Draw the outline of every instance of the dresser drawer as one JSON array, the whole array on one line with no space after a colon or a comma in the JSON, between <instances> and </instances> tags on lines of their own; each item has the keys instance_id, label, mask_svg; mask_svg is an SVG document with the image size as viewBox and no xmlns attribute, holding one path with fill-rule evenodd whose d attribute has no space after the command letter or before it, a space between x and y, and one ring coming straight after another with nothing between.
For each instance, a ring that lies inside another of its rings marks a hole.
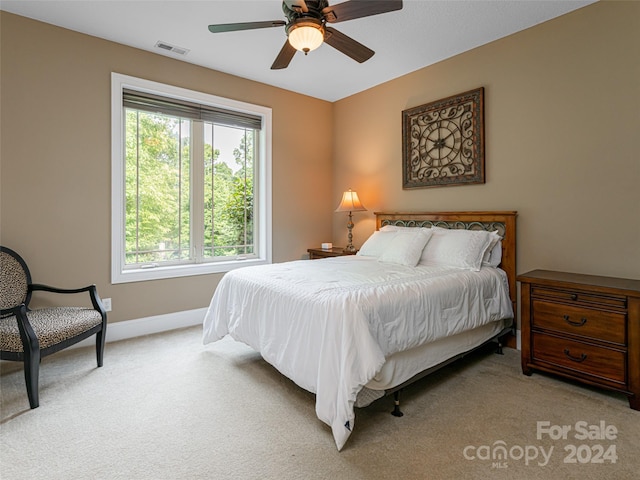
<instances>
[{"instance_id":1,"label":"dresser drawer","mask_svg":"<svg viewBox=\"0 0 640 480\"><path fill-rule=\"evenodd\" d=\"M534 328L539 328L577 335L589 338L622 345L626 345L626 314L618 313L543 301L538 299L533 301L532 323Z\"/></svg>"},{"instance_id":2,"label":"dresser drawer","mask_svg":"<svg viewBox=\"0 0 640 480\"><path fill-rule=\"evenodd\" d=\"M621 308L626 308L627 304L627 300L625 296L602 295L584 292L579 290L571 290L559 289L537 286L533 286L531 293L533 297L542 297L554 300L560 300L572 302L581 303L588 305L594 305L609 306Z\"/></svg>"},{"instance_id":3,"label":"dresser drawer","mask_svg":"<svg viewBox=\"0 0 640 480\"><path fill-rule=\"evenodd\" d=\"M624 351L614 350L564 338L538 333L533 333L532 352L534 361L544 362L587 375L597 377L599 381L613 384L624 385L626 381L626 355Z\"/></svg>"}]
</instances>

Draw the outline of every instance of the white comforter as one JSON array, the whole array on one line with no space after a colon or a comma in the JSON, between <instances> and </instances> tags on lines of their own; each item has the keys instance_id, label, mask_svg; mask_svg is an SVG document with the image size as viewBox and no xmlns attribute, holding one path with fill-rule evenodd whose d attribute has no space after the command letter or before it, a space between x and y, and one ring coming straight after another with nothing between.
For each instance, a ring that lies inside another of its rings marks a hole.
<instances>
[{"instance_id":1,"label":"white comforter","mask_svg":"<svg viewBox=\"0 0 640 480\"><path fill-rule=\"evenodd\" d=\"M367 257L349 256L310 261L305 260L262 266L241 268L227 273L216 288L204 321L204 343L216 342L227 334L259 351L264 359L303 388L316 394L316 411L318 418L330 426L338 449L343 447L354 426L354 402L359 391L379 370L389 355L504 318L514 318L504 271L490 267L474 272L448 267L408 267L381 262Z\"/></svg>"}]
</instances>

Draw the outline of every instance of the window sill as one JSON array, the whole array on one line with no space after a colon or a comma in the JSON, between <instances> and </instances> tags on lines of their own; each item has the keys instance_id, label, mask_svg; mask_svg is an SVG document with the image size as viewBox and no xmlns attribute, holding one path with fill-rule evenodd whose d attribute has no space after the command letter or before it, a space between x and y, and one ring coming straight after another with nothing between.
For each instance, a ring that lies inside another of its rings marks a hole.
<instances>
[{"instance_id":1,"label":"window sill","mask_svg":"<svg viewBox=\"0 0 640 480\"><path fill-rule=\"evenodd\" d=\"M112 284L128 283L191 276L224 273L239 268L260 265L264 265L270 263L266 259L256 258L251 259L222 261L217 262L197 264L162 266L151 268L140 268L132 270L116 270L112 271Z\"/></svg>"}]
</instances>

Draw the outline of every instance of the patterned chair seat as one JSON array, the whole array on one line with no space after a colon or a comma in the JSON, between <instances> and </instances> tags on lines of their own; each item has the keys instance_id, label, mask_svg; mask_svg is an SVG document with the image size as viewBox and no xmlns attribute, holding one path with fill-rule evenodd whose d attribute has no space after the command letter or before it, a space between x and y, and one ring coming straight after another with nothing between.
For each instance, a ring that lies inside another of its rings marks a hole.
<instances>
[{"instance_id":1,"label":"patterned chair seat","mask_svg":"<svg viewBox=\"0 0 640 480\"><path fill-rule=\"evenodd\" d=\"M53 307L29 311L27 315L30 323L39 342L40 349L45 349L74 337L102 323L101 313L93 309L78 307ZM14 352L23 352L23 345L21 339L16 317L11 316L0 319L0 350Z\"/></svg>"}]
</instances>

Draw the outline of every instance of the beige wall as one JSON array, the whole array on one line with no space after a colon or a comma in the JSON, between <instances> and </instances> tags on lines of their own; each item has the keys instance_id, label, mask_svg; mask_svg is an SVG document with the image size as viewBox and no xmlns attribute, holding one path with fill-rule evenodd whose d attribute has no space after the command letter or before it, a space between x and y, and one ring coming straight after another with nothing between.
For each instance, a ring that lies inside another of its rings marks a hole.
<instances>
[{"instance_id":1,"label":"beige wall","mask_svg":"<svg viewBox=\"0 0 640 480\"><path fill-rule=\"evenodd\" d=\"M374 228L372 211L463 210L501 209L518 211L518 272L540 267L640 279L640 156L636 145L640 127L640 2L601 2L332 104L1 12L1 154L0 241L25 255L36 281L67 286L96 282L102 296L114 299L110 322L205 307L220 276L214 275L116 285L110 285L110 75L113 71L271 107L273 111L273 191L274 261L302 258L307 248L331 237L336 245L345 245L346 215L332 213L344 189L355 188L370 212L355 213L355 244L359 247ZM401 173L401 111L481 86L485 87L486 184L403 191Z\"/></svg>"},{"instance_id":2,"label":"beige wall","mask_svg":"<svg viewBox=\"0 0 640 480\"><path fill-rule=\"evenodd\" d=\"M2 12L1 17L1 237L2 244L19 251L28 262L34 281L68 287L96 283L101 296L113 298L113 311L108 315L111 322L206 307L221 275L211 275L114 285L110 285L110 136L110 74L116 72L270 107L273 111L273 261L282 261L302 258L309 247L331 238L332 209L336 200L332 197L331 144L332 104L254 82Z\"/></svg>"},{"instance_id":3,"label":"beige wall","mask_svg":"<svg viewBox=\"0 0 640 480\"><path fill-rule=\"evenodd\" d=\"M640 279L640 150L637 143L640 132L640 2L600 2L342 100L334 104L334 199L347 187L356 190L369 212L355 214L354 244L359 247L374 228L372 211L465 210L518 210L518 273L540 268ZM485 91L486 184L407 190L402 189L402 150L401 111L459 93L483 86ZM334 216L334 243L345 243L346 217Z\"/></svg>"}]
</instances>

